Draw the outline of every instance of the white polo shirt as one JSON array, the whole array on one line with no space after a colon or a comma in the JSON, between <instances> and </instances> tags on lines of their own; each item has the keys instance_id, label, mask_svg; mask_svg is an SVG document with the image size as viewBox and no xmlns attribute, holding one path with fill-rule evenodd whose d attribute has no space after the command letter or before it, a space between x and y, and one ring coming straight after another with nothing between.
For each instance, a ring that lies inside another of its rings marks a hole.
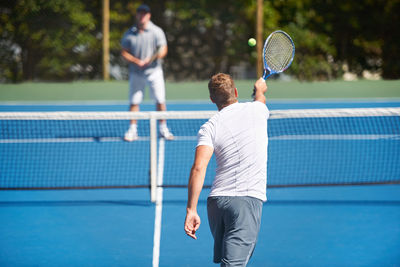
<instances>
[{"instance_id":1,"label":"white polo shirt","mask_svg":"<svg viewBox=\"0 0 400 267\"><path fill-rule=\"evenodd\" d=\"M198 135L198 146L205 145L213 147L217 163L216 175L212 185L211 191L209 196L251 196L266 201L267 159L268 136L267 131L267 120L269 116L269 111L265 104L258 101L242 103L232 104L224 108L207 121L200 129Z\"/></svg>"}]
</instances>

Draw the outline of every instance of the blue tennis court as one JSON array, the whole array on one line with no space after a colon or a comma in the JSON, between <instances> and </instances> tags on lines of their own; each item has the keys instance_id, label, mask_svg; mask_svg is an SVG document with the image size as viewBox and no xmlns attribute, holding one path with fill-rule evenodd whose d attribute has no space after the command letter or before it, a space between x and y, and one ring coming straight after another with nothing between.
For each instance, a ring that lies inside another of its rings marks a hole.
<instances>
[{"instance_id":1,"label":"blue tennis court","mask_svg":"<svg viewBox=\"0 0 400 267\"><path fill-rule=\"evenodd\" d=\"M161 188L158 193L162 195L162 202L158 205L150 203L150 190L146 187L130 189L55 190L16 190L0 191L0 266L153 266L212 266L212 238L208 228L206 212L206 200L208 189L204 190L198 207L202 222L196 242L187 237L183 230L187 191L183 188ZM268 201L264 206L261 230L258 243L249 266L400 266L400 186L392 184L378 185L322 186L287 188L271 188L267 190ZM117 142L82 142L74 145L88 152L77 155L72 147L67 158L73 160L72 169L63 165L35 165L40 177L42 170L69 173L68 181L74 181L75 173L85 171L85 162L96 161L100 166L108 164L112 160L114 147L126 150L118 161L131 161L130 167L120 172L135 173L135 176L142 177L144 185L148 183L148 168L142 158L148 158L148 154L134 154L140 144ZM400 101L385 99L373 102L369 100L291 101L271 101L267 104L270 110L293 109L400 107ZM127 111L127 103L88 103L80 104L64 103L59 105L43 104L22 105L17 103L0 104L0 112L23 111ZM391 168L390 175L399 180L400 167L400 154L394 153L391 160L374 155L353 161L357 168L371 168L374 177ZM55 153L45 153L48 163L57 158L60 142L50 149L45 148L49 143L34 144L29 153L18 158L18 152L12 158L10 152L0 154L2 164L10 160L34 163L39 149ZM200 102L186 103L175 102L168 105L168 110L216 110L213 105ZM387 147L396 153L400 147L398 133L400 125L388 130L397 137L382 140L378 147ZM164 184L176 184L172 179L188 180L189 168L185 177L174 177L177 167L165 167L164 172ZM98 168L95 177L105 179L123 174L108 173L107 169ZM165 162L174 161L168 157L174 153L174 143L165 142ZM338 150L337 156L330 160L336 161L343 154L349 155L344 161L351 161L352 155L333 143L332 147ZM1 171L19 179L23 180L24 171L6 169L2 167ZM178 145L190 152L195 141L183 138ZM10 151L16 152L21 144L2 144L0 150L6 146L14 146ZM155 110L152 104L144 104L141 110L148 111ZM295 155L292 161L300 161L301 155ZM190 158L179 158L179 162L190 161ZM368 141L362 140L362 147L368 146ZM270 161L280 155L270 155ZM122 130L125 125L113 127ZM399 164L387 166L387 162ZM92 179L89 172L86 179ZM361 142L349 140L345 142Z\"/></svg>"}]
</instances>

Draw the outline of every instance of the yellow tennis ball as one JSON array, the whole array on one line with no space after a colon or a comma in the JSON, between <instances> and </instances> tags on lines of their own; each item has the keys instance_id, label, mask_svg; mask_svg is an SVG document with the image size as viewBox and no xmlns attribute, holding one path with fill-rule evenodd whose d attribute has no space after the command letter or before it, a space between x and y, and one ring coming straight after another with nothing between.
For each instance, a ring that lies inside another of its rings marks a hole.
<instances>
[{"instance_id":1,"label":"yellow tennis ball","mask_svg":"<svg viewBox=\"0 0 400 267\"><path fill-rule=\"evenodd\" d=\"M254 38L250 38L248 41L248 45L252 47L256 45L256 40Z\"/></svg>"}]
</instances>

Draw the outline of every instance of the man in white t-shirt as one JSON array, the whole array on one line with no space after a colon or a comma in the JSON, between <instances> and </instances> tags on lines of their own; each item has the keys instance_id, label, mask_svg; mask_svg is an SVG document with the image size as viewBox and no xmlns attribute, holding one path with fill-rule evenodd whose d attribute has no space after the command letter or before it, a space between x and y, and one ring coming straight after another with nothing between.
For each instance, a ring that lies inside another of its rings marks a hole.
<instances>
[{"instance_id":1,"label":"man in white t-shirt","mask_svg":"<svg viewBox=\"0 0 400 267\"><path fill-rule=\"evenodd\" d=\"M266 201L267 157L268 136L267 131L267 120L269 115L264 94L267 90L266 82L261 77L254 85L254 102L237 103L238 92L231 77L226 74L219 73L212 77L208 85L211 101L217 105L219 112L201 127L198 134L198 144L196 149L194 162L191 170L188 188L188 195L187 212L184 227L186 234L192 238L197 239L195 234L200 225L200 218L197 213L197 203L203 186L206 170L213 153L215 154L217 163L216 175L207 202L208 218L211 232L214 238L214 262L219 263L223 266L246 266L254 250L260 227L263 201Z\"/></svg>"}]
</instances>

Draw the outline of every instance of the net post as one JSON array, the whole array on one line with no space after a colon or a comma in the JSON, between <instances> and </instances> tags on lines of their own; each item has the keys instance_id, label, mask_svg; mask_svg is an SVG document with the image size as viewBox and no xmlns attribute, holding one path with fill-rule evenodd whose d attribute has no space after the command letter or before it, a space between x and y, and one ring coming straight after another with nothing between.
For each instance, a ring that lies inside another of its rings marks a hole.
<instances>
[{"instance_id":1,"label":"net post","mask_svg":"<svg viewBox=\"0 0 400 267\"><path fill-rule=\"evenodd\" d=\"M157 190L157 119L154 112L151 112L150 117L150 182L151 198L151 202L155 203L156 202Z\"/></svg>"}]
</instances>

